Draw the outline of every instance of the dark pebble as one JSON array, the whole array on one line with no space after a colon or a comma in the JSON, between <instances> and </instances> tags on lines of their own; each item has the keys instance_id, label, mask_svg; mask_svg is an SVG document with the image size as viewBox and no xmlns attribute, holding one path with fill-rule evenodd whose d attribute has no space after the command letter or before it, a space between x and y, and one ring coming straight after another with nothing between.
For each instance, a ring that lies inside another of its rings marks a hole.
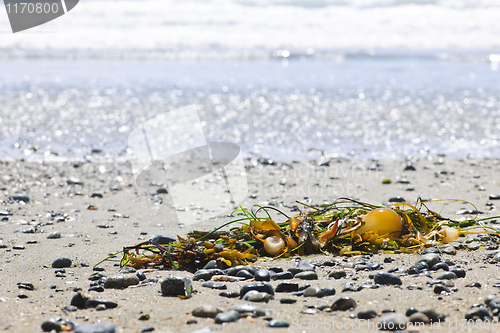
<instances>
[{"instance_id":1,"label":"dark pebble","mask_svg":"<svg viewBox=\"0 0 500 333\"><path fill-rule=\"evenodd\" d=\"M405 314L408 318L409 317L413 314L419 311L414 307L409 307L411 308L408 308Z\"/></svg>"},{"instance_id":2,"label":"dark pebble","mask_svg":"<svg viewBox=\"0 0 500 333\"><path fill-rule=\"evenodd\" d=\"M364 310L360 310L357 315L357 318L366 320L374 318L378 316L378 315L375 310L370 309L366 309Z\"/></svg>"},{"instance_id":3,"label":"dark pebble","mask_svg":"<svg viewBox=\"0 0 500 333\"><path fill-rule=\"evenodd\" d=\"M390 273L384 272L378 272L374 275L374 279L375 283L383 285L401 285L402 283L401 278L398 276Z\"/></svg>"},{"instance_id":4,"label":"dark pebble","mask_svg":"<svg viewBox=\"0 0 500 333\"><path fill-rule=\"evenodd\" d=\"M17 285L19 289L23 289L27 290L32 291L35 289L33 284L31 283L30 283L21 282L17 283Z\"/></svg>"},{"instance_id":5,"label":"dark pebble","mask_svg":"<svg viewBox=\"0 0 500 333\"><path fill-rule=\"evenodd\" d=\"M298 283L294 283L284 282L279 284L278 284L275 291L278 292L295 292L299 290L299 286Z\"/></svg>"},{"instance_id":6,"label":"dark pebble","mask_svg":"<svg viewBox=\"0 0 500 333\"><path fill-rule=\"evenodd\" d=\"M151 326L146 326L148 327L144 327L140 332L141 333L145 333L152 332L156 329L155 328Z\"/></svg>"},{"instance_id":7,"label":"dark pebble","mask_svg":"<svg viewBox=\"0 0 500 333\"><path fill-rule=\"evenodd\" d=\"M170 275L162 281L161 286L161 291L163 296L185 296L186 294L185 286L187 279L178 276Z\"/></svg>"},{"instance_id":8,"label":"dark pebble","mask_svg":"<svg viewBox=\"0 0 500 333\"><path fill-rule=\"evenodd\" d=\"M246 280L255 278L254 277L249 271L245 270L240 270L236 275L236 277L241 277L245 279Z\"/></svg>"},{"instance_id":9,"label":"dark pebble","mask_svg":"<svg viewBox=\"0 0 500 333\"><path fill-rule=\"evenodd\" d=\"M153 242L162 245L168 244L173 242L177 241L177 238L164 234L157 234L150 240Z\"/></svg>"},{"instance_id":10,"label":"dark pebble","mask_svg":"<svg viewBox=\"0 0 500 333\"><path fill-rule=\"evenodd\" d=\"M419 311L420 312L424 314L429 318L432 323L437 322L444 321L444 315L436 312L437 311L433 309L428 307L426 308L424 308Z\"/></svg>"},{"instance_id":11,"label":"dark pebble","mask_svg":"<svg viewBox=\"0 0 500 333\"><path fill-rule=\"evenodd\" d=\"M233 310L231 310L226 312L217 314L215 318L215 323L220 324L228 322L233 322L238 320L239 318L239 313Z\"/></svg>"},{"instance_id":12,"label":"dark pebble","mask_svg":"<svg viewBox=\"0 0 500 333\"><path fill-rule=\"evenodd\" d=\"M404 203L406 202L404 198L398 196L396 197L391 197L388 201L391 203Z\"/></svg>"},{"instance_id":13,"label":"dark pebble","mask_svg":"<svg viewBox=\"0 0 500 333\"><path fill-rule=\"evenodd\" d=\"M192 311L192 315L195 317L208 318L215 318L219 313L223 313L223 310L212 305L201 305L196 308Z\"/></svg>"},{"instance_id":14,"label":"dark pebble","mask_svg":"<svg viewBox=\"0 0 500 333\"><path fill-rule=\"evenodd\" d=\"M282 280L293 279L293 274L291 272L287 271L288 272L281 272L277 273L274 275L272 277L273 280Z\"/></svg>"},{"instance_id":15,"label":"dark pebble","mask_svg":"<svg viewBox=\"0 0 500 333\"><path fill-rule=\"evenodd\" d=\"M265 269L259 269L255 274L255 280L258 281L270 281L271 279L271 277L269 271Z\"/></svg>"},{"instance_id":16,"label":"dark pebble","mask_svg":"<svg viewBox=\"0 0 500 333\"><path fill-rule=\"evenodd\" d=\"M320 298L324 296L324 294L321 288L316 286L311 286L304 290L303 296L306 297L316 297Z\"/></svg>"},{"instance_id":17,"label":"dark pebble","mask_svg":"<svg viewBox=\"0 0 500 333\"><path fill-rule=\"evenodd\" d=\"M28 196L24 194L15 194L17 195L12 195L8 197L8 200L11 201L22 201L26 203L29 203L30 200Z\"/></svg>"},{"instance_id":18,"label":"dark pebble","mask_svg":"<svg viewBox=\"0 0 500 333\"><path fill-rule=\"evenodd\" d=\"M83 292L79 292L73 296L70 304L80 309L84 309L85 307L86 301L91 297L87 295L82 293Z\"/></svg>"},{"instance_id":19,"label":"dark pebble","mask_svg":"<svg viewBox=\"0 0 500 333\"><path fill-rule=\"evenodd\" d=\"M296 278L304 280L317 280L318 278L316 272L312 271L304 271L294 275L294 278Z\"/></svg>"},{"instance_id":20,"label":"dark pebble","mask_svg":"<svg viewBox=\"0 0 500 333\"><path fill-rule=\"evenodd\" d=\"M349 297L342 297L337 300L331 305L332 311L345 311L356 308L356 304L355 300Z\"/></svg>"},{"instance_id":21,"label":"dark pebble","mask_svg":"<svg viewBox=\"0 0 500 333\"><path fill-rule=\"evenodd\" d=\"M449 271L449 267L446 263L442 262L440 262L431 267L431 270L436 271L440 269L443 269L445 271Z\"/></svg>"},{"instance_id":22,"label":"dark pebble","mask_svg":"<svg viewBox=\"0 0 500 333\"><path fill-rule=\"evenodd\" d=\"M464 278L466 275L466 273L464 269L460 268L454 268L450 270L451 272L455 274L457 278Z\"/></svg>"},{"instance_id":23,"label":"dark pebble","mask_svg":"<svg viewBox=\"0 0 500 333\"><path fill-rule=\"evenodd\" d=\"M325 266L330 267L336 266L337 262L333 260L328 260L330 261L326 261L322 264Z\"/></svg>"},{"instance_id":24,"label":"dark pebble","mask_svg":"<svg viewBox=\"0 0 500 333\"><path fill-rule=\"evenodd\" d=\"M268 269L270 270L268 271L272 271L276 273L281 273L283 272L283 268L279 267L272 267Z\"/></svg>"},{"instance_id":25,"label":"dark pebble","mask_svg":"<svg viewBox=\"0 0 500 333\"><path fill-rule=\"evenodd\" d=\"M94 193L90 196L93 198L103 198L103 195L100 193Z\"/></svg>"},{"instance_id":26,"label":"dark pebble","mask_svg":"<svg viewBox=\"0 0 500 333\"><path fill-rule=\"evenodd\" d=\"M348 274L342 269L334 271L333 271L327 276L337 279L341 279L341 278L346 276Z\"/></svg>"},{"instance_id":27,"label":"dark pebble","mask_svg":"<svg viewBox=\"0 0 500 333\"><path fill-rule=\"evenodd\" d=\"M63 330L62 326L69 327L71 327L71 331L75 329L77 326L77 324L68 319L64 319L59 317L60 318L52 318L42 323L41 327L44 332L50 332L54 330L57 332L61 332Z\"/></svg>"},{"instance_id":28,"label":"dark pebble","mask_svg":"<svg viewBox=\"0 0 500 333\"><path fill-rule=\"evenodd\" d=\"M445 292L447 293L451 292L449 288L445 286L440 284L436 284L434 287L434 290L433 290L435 294L442 294L440 293Z\"/></svg>"},{"instance_id":29,"label":"dark pebble","mask_svg":"<svg viewBox=\"0 0 500 333\"><path fill-rule=\"evenodd\" d=\"M268 327L279 328L285 328L290 326L289 323L283 320L279 319L273 319L269 321L267 325Z\"/></svg>"},{"instance_id":30,"label":"dark pebble","mask_svg":"<svg viewBox=\"0 0 500 333\"><path fill-rule=\"evenodd\" d=\"M146 279L147 277L146 276L143 272L137 272L136 275L139 279L141 281L147 280Z\"/></svg>"},{"instance_id":31,"label":"dark pebble","mask_svg":"<svg viewBox=\"0 0 500 333\"><path fill-rule=\"evenodd\" d=\"M23 245L16 245L12 247L12 249L17 250L24 250L25 248L25 246Z\"/></svg>"},{"instance_id":32,"label":"dark pebble","mask_svg":"<svg viewBox=\"0 0 500 333\"><path fill-rule=\"evenodd\" d=\"M52 262L52 268L62 268L71 267L72 261L71 259L65 257L61 257L56 259Z\"/></svg>"},{"instance_id":33,"label":"dark pebble","mask_svg":"<svg viewBox=\"0 0 500 333\"><path fill-rule=\"evenodd\" d=\"M116 308L118 305L117 303L109 301L98 299L88 299L85 304L85 307L86 309L91 308L95 308L99 305L101 304L103 305L108 309Z\"/></svg>"},{"instance_id":34,"label":"dark pebble","mask_svg":"<svg viewBox=\"0 0 500 333\"><path fill-rule=\"evenodd\" d=\"M479 319L482 321L489 321L493 320L488 310L484 307L479 307L481 308L475 309L470 311L465 314L465 319L469 321L470 320L475 320Z\"/></svg>"},{"instance_id":35,"label":"dark pebble","mask_svg":"<svg viewBox=\"0 0 500 333\"><path fill-rule=\"evenodd\" d=\"M101 286L93 286L89 288L88 291L103 292L104 292L104 288Z\"/></svg>"},{"instance_id":36,"label":"dark pebble","mask_svg":"<svg viewBox=\"0 0 500 333\"><path fill-rule=\"evenodd\" d=\"M211 279L213 275L225 275L223 271L219 269L200 269L195 273L193 277L193 281L203 280L207 281Z\"/></svg>"},{"instance_id":37,"label":"dark pebble","mask_svg":"<svg viewBox=\"0 0 500 333\"><path fill-rule=\"evenodd\" d=\"M244 298L243 297L247 292L251 290L255 290L261 292L265 292L271 295L274 295L274 290L271 284L270 284L266 282L257 282L259 283L247 284L240 288L240 298Z\"/></svg>"},{"instance_id":38,"label":"dark pebble","mask_svg":"<svg viewBox=\"0 0 500 333\"><path fill-rule=\"evenodd\" d=\"M108 322L104 323L93 324L81 326L77 328L76 329L74 333L114 333L115 331L115 326L113 323Z\"/></svg>"},{"instance_id":39,"label":"dark pebble","mask_svg":"<svg viewBox=\"0 0 500 333\"><path fill-rule=\"evenodd\" d=\"M489 200L500 200L500 194L492 194L489 196Z\"/></svg>"},{"instance_id":40,"label":"dark pebble","mask_svg":"<svg viewBox=\"0 0 500 333\"><path fill-rule=\"evenodd\" d=\"M47 239L57 239L61 238L61 235L59 231L55 231L48 234Z\"/></svg>"},{"instance_id":41,"label":"dark pebble","mask_svg":"<svg viewBox=\"0 0 500 333\"><path fill-rule=\"evenodd\" d=\"M336 291L334 288L335 287L325 287L321 289L323 290L322 291L324 295L325 296L330 296L335 295Z\"/></svg>"},{"instance_id":42,"label":"dark pebble","mask_svg":"<svg viewBox=\"0 0 500 333\"><path fill-rule=\"evenodd\" d=\"M284 299L280 299L280 303L285 304L293 304L297 302L297 300L296 299L288 298L282 298Z\"/></svg>"}]
</instances>

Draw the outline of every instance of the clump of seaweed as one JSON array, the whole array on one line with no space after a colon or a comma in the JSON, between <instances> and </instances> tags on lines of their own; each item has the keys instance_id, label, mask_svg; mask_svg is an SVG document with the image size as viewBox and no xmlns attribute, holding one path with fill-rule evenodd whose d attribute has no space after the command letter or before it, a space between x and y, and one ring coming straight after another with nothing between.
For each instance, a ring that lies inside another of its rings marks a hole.
<instances>
[{"instance_id":1,"label":"clump of seaweed","mask_svg":"<svg viewBox=\"0 0 500 333\"><path fill-rule=\"evenodd\" d=\"M211 231L193 231L185 238L177 236L178 240L167 244L160 244L151 239L142 243L127 247L100 262L96 266L115 255L122 253L121 267L126 265L138 268L148 268L153 267L194 269L202 267L211 260L215 260L229 267L254 262L259 259L298 256L320 253L335 255L353 255L382 252L391 253L415 253L427 247L438 246L455 241L460 235L473 234L488 234L496 238L500 237L500 229L486 226L484 222L499 216L477 219L477 214L473 218L460 221L447 218L428 208L428 203L444 201L461 201L476 207L467 201L451 199L423 201L419 199L416 203L400 203L384 206L378 206L348 198L340 197L331 204L314 207L298 202L307 209L294 216L289 216L277 208L254 205L251 210L239 209L234 211L232 215L240 212L244 217L226 223ZM273 211L284 217L284 222L277 222L270 216ZM221 229L233 224L239 224L227 231Z\"/></svg>"}]
</instances>

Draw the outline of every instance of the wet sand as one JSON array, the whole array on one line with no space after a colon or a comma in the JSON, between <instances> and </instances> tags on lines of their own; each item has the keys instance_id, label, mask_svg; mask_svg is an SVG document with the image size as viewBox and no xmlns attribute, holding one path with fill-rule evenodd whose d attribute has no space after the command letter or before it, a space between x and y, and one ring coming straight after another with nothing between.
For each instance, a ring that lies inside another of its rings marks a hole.
<instances>
[{"instance_id":1,"label":"wet sand","mask_svg":"<svg viewBox=\"0 0 500 333\"><path fill-rule=\"evenodd\" d=\"M493 285L500 282L497 264L488 264L488 255L496 252L494 241L481 241L473 236L458 239L453 245L463 244L475 250L458 250L456 255L442 254L441 260L448 258L467 272L466 277L452 281L458 290L446 296L435 295L432 288L425 283L432 279L422 276L416 277L404 274L417 260L420 254L375 254L363 260L381 264L383 272L397 266L403 283L401 287L389 286L352 292L341 292L343 283L351 282L357 287L374 281L368 276L374 272L347 270L355 278L331 279L328 274L339 267L316 267L319 279L311 281L289 280L301 284L309 283L314 286L334 286L337 295L320 298L297 297L279 293L268 303L251 303L269 312L268 316L285 320L291 324L289 328L267 328L263 317L242 319L234 323L219 325L209 318L196 318L197 323L186 325L193 309L202 304L211 304L227 309L243 300L218 297L219 291L202 287L199 281L192 282L197 292L188 300L160 296L160 283L121 290L107 289L102 293L90 292L92 296L118 302L118 308L101 311L90 309L66 313L61 310L69 304L76 288L87 291L91 283L92 266L112 253L161 233L185 235L193 229L209 230L232 219L226 215L184 227L178 225L169 194L152 195L162 186L136 187L128 163L32 163L17 161L0 163L0 215L0 244L5 245L0 250L0 328L8 332L38 332L43 321L56 317L68 318L81 325L108 321L115 323L117 332L139 332L146 326L153 326L156 332L190 332L206 327L216 332L284 331L295 332L332 331L324 324L331 321L346 323L361 309L373 309L380 315L382 310L391 308L404 315L408 307L431 307L448 316L439 329L453 331L478 331L477 327L460 329L461 321L474 303L483 303L485 296L499 292ZM406 160L350 162L345 160L331 160L321 166L317 161L281 163L268 165L256 159L248 161L249 196L241 205L248 209L254 204L271 205L288 214L296 214L297 200L309 204L322 204L344 196L375 204L387 203L389 198L399 196L412 203L419 197L426 199L456 198L473 202L484 217L500 215L495 208L500 201L489 200L490 194L500 194L500 161L496 159L455 159L437 156L431 159L414 160L415 171L405 170ZM357 301L357 308L351 312L327 312L317 310L315 314L302 313L308 306L331 305L340 296L348 296ZM457 218L465 216L455 214L462 209L475 209L464 203L455 203L444 206L440 203L432 207L446 217ZM73 260L72 267L66 269L65 277L57 277L50 263L58 257L67 257ZM285 269L295 266L295 258L257 263L257 267L281 267ZM145 273L149 277L164 277L171 273L192 279L193 274L185 271L152 270ZM354 262L363 259L316 255L306 258L316 263L332 260ZM103 263L104 274L110 276L118 273L118 258ZM29 203L8 201L8 196L24 192L29 198ZM32 283L36 289L32 291L17 288L19 282ZM245 282L227 282L228 290L238 290ZM279 298L297 298L296 304L280 304ZM22 226L32 226L34 233L14 232ZM62 238L47 239L48 234L57 230ZM151 315L148 321L138 320L142 312ZM470 282L480 282L481 288L464 286ZM388 186L381 183L387 177L393 181ZM102 193L102 198L90 197L94 193ZM438 330L428 325L422 331ZM386 257L395 259L390 263L383 263ZM274 287L282 281L270 281ZM218 198L207 196L207 202ZM92 204L98 210L88 210ZM366 326L358 329L369 331Z\"/></svg>"}]
</instances>

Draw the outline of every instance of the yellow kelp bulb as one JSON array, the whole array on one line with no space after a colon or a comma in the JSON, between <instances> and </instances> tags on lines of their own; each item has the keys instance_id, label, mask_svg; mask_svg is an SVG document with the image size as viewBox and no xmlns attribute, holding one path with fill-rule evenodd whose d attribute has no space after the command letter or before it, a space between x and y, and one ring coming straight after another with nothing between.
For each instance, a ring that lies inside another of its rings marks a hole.
<instances>
[{"instance_id":1,"label":"yellow kelp bulb","mask_svg":"<svg viewBox=\"0 0 500 333\"><path fill-rule=\"evenodd\" d=\"M275 256L279 255L283 252L287 245L283 239L277 236L270 236L265 239L264 244L264 248L269 255Z\"/></svg>"},{"instance_id":2,"label":"yellow kelp bulb","mask_svg":"<svg viewBox=\"0 0 500 333\"><path fill-rule=\"evenodd\" d=\"M356 233L360 235L368 231L372 231L380 236L388 234L387 237L392 238L397 238L401 236L401 232L400 232L403 228L403 224L401 218L396 212L391 209L387 208L377 208L372 211L364 217L364 223L361 227L356 230Z\"/></svg>"},{"instance_id":3,"label":"yellow kelp bulb","mask_svg":"<svg viewBox=\"0 0 500 333\"><path fill-rule=\"evenodd\" d=\"M442 243L449 243L457 239L458 239L459 235L460 235L460 231L454 228L450 227L444 227L443 226L442 231L444 231L444 236L441 240Z\"/></svg>"}]
</instances>

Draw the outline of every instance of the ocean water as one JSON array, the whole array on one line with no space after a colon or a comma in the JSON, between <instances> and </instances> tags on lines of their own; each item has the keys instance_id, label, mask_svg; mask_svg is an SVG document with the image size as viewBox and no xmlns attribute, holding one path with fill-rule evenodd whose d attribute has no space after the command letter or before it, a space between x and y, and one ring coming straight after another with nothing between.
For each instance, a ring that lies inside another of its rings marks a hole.
<instances>
[{"instance_id":1,"label":"ocean water","mask_svg":"<svg viewBox=\"0 0 500 333\"><path fill-rule=\"evenodd\" d=\"M299 159L318 155L357 158L397 158L442 153L453 156L499 157L500 123L500 1L484 0L444 1L362 0L186 1L114 1L88 0L80 3L73 11L54 21L22 33L12 34L5 12L0 11L0 158L55 159L82 159L96 149L102 150L101 158L127 158L127 135L140 123L173 109L193 104L197 106L208 141L227 141L239 144L245 154L253 153L276 159Z\"/></svg>"}]
</instances>

